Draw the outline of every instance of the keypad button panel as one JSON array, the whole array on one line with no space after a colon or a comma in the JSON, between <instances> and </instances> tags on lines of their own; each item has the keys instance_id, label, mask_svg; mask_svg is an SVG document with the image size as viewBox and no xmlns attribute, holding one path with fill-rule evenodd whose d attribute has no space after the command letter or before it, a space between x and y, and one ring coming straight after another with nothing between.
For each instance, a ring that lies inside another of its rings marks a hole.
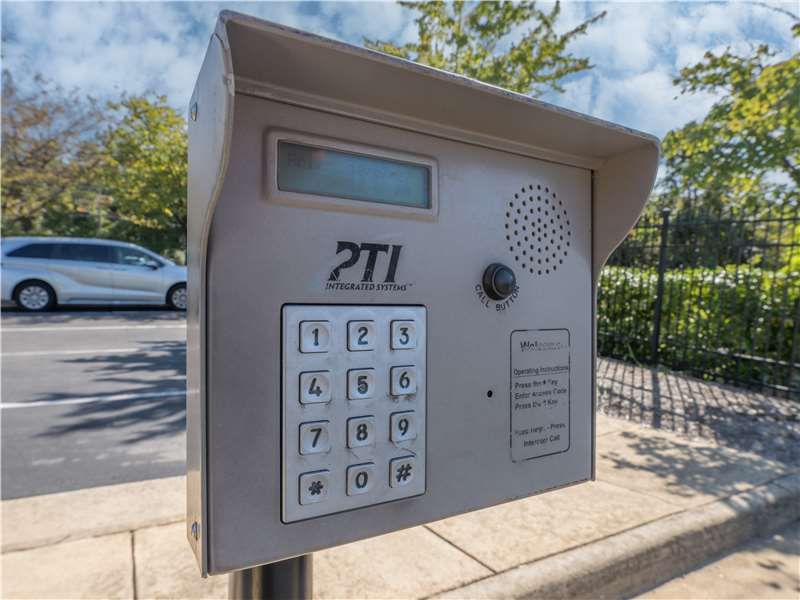
<instances>
[{"instance_id":1,"label":"keypad button panel","mask_svg":"<svg viewBox=\"0 0 800 600\"><path fill-rule=\"evenodd\" d=\"M283 385L282 390L282 520L287 523L420 495L425 492L426 399L426 308L418 306L285 305L282 310L283 347L282 352Z\"/></svg>"}]
</instances>

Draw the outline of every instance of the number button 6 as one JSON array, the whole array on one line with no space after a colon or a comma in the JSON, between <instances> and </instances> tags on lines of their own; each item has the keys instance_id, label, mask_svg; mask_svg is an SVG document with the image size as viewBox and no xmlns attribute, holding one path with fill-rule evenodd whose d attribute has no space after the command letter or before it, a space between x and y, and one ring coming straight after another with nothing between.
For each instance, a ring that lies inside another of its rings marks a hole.
<instances>
[{"instance_id":1,"label":"number button 6","mask_svg":"<svg viewBox=\"0 0 800 600\"><path fill-rule=\"evenodd\" d=\"M328 403L331 399L331 394L330 375L328 371L317 371L313 372L304 372L300 374L300 403L305 404Z\"/></svg>"},{"instance_id":2,"label":"number button 6","mask_svg":"<svg viewBox=\"0 0 800 600\"><path fill-rule=\"evenodd\" d=\"M301 423L299 430L299 451L301 455L305 455L323 453L329 452L331 448L328 425L329 421L316 421L318 422Z\"/></svg>"},{"instance_id":3,"label":"number button 6","mask_svg":"<svg viewBox=\"0 0 800 600\"><path fill-rule=\"evenodd\" d=\"M417 389L416 370L415 366L401 366L399 367L392 367L390 376L391 382L391 396L397 396L409 395L416 393Z\"/></svg>"},{"instance_id":4,"label":"number button 6","mask_svg":"<svg viewBox=\"0 0 800 600\"><path fill-rule=\"evenodd\" d=\"M348 399L353 400L367 399L373 397L374 383L374 369L355 369L348 371Z\"/></svg>"}]
</instances>

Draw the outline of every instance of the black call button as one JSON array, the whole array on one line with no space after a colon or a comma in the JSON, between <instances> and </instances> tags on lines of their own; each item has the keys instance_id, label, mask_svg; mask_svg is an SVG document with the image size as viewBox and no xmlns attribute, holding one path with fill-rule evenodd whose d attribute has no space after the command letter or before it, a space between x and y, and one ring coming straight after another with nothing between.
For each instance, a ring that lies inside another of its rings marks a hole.
<instances>
[{"instance_id":1,"label":"black call button","mask_svg":"<svg viewBox=\"0 0 800 600\"><path fill-rule=\"evenodd\" d=\"M494 300L503 300L509 297L514 291L516 287L516 278L512 269L500 263L491 263L484 272L482 284L487 296Z\"/></svg>"}]
</instances>

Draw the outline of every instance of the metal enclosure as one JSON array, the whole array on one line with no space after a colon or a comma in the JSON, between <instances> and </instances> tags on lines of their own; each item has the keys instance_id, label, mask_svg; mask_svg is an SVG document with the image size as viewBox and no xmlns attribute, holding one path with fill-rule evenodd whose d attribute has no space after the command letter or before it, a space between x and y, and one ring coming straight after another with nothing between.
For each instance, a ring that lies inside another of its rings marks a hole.
<instances>
[{"instance_id":1,"label":"metal enclosure","mask_svg":"<svg viewBox=\"0 0 800 600\"><path fill-rule=\"evenodd\" d=\"M594 295L599 268L638 218L657 173L658 143L655 138L455 75L230 12L221 13L192 97L189 130L189 243L187 533L203 574L241 569L420 524L594 478ZM492 264L510 267L517 279L506 296L495 300L483 277Z\"/></svg>"}]
</instances>

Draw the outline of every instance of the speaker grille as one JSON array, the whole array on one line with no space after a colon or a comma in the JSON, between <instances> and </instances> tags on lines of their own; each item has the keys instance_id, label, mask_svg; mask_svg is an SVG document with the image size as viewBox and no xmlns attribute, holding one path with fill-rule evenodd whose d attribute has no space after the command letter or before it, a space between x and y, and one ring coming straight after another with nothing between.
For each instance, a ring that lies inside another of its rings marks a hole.
<instances>
[{"instance_id":1,"label":"speaker grille","mask_svg":"<svg viewBox=\"0 0 800 600\"><path fill-rule=\"evenodd\" d=\"M572 237L571 222L566 209L554 190L547 186L536 183L531 183L520 188L506 204L505 221L505 231L508 248L515 261L524 270L535 276L545 276L554 273L563 264L569 253Z\"/></svg>"}]
</instances>

